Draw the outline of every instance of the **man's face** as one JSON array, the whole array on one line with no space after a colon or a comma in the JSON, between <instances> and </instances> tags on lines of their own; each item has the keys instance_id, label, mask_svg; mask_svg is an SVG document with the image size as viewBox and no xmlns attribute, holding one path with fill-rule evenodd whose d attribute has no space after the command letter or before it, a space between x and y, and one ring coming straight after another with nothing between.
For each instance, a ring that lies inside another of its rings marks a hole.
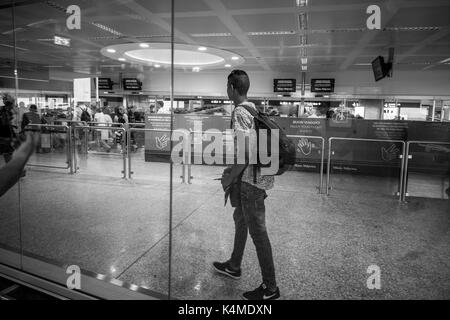
<instances>
[{"instance_id":1,"label":"man's face","mask_svg":"<svg viewBox=\"0 0 450 320\"><path fill-rule=\"evenodd\" d=\"M230 100L233 100L234 95L234 91L229 81L227 84L227 94Z\"/></svg>"}]
</instances>

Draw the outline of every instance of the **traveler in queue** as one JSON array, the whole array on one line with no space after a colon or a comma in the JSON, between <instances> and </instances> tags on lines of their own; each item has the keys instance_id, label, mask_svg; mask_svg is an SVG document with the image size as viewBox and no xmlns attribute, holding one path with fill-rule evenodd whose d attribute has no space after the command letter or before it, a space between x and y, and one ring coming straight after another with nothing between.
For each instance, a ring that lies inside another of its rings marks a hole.
<instances>
[{"instance_id":1,"label":"traveler in queue","mask_svg":"<svg viewBox=\"0 0 450 320\"><path fill-rule=\"evenodd\" d=\"M110 152L111 148L108 144L109 136L109 129L97 129L96 132L96 136L97 144L105 149L106 152ZM96 113L94 117L94 122L97 122L96 126L103 127L109 127L108 123L110 123L110 117L105 115L104 112L106 108L107 107L102 107L104 108L98 108Z\"/></svg>"},{"instance_id":2,"label":"traveler in queue","mask_svg":"<svg viewBox=\"0 0 450 320\"><path fill-rule=\"evenodd\" d=\"M1 105L0 106L0 154L3 155L4 160L7 164L11 160L14 149L13 145L16 134L15 133L12 122L14 114L14 109L15 99L11 96L9 94L5 94L0 101Z\"/></svg>"},{"instance_id":3,"label":"traveler in queue","mask_svg":"<svg viewBox=\"0 0 450 320\"><path fill-rule=\"evenodd\" d=\"M116 108L115 113L114 120L113 118L114 123L127 124L128 124L128 117L126 113L125 108L122 106ZM116 131L115 134L115 140L116 146L119 151L119 152L123 153L122 146L123 139L127 139L122 135L124 135L124 131Z\"/></svg>"},{"instance_id":4,"label":"traveler in queue","mask_svg":"<svg viewBox=\"0 0 450 320\"><path fill-rule=\"evenodd\" d=\"M38 113L37 106L33 104L29 106L29 111L23 114L21 124L21 132L25 132L24 131L27 126L28 125L32 124L40 125L38 124L43 124L45 123L43 117L42 119ZM39 139L40 141L40 134L36 133L38 141ZM41 131L41 128L38 128L38 129L34 131ZM38 146L36 152L40 152L39 148Z\"/></svg>"}]
</instances>

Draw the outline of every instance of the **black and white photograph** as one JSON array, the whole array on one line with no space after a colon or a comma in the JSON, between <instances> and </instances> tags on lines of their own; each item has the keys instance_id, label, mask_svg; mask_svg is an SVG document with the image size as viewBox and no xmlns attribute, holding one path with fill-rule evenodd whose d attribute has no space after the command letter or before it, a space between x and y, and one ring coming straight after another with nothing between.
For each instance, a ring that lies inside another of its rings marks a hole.
<instances>
[{"instance_id":1,"label":"black and white photograph","mask_svg":"<svg viewBox=\"0 0 450 320\"><path fill-rule=\"evenodd\" d=\"M41 301L78 300L151 300L155 309L164 301L174 301L159 311L183 319L252 317L261 319L281 314L283 307L272 301L450 300L450 0L0 0L0 300Z\"/></svg>"}]
</instances>

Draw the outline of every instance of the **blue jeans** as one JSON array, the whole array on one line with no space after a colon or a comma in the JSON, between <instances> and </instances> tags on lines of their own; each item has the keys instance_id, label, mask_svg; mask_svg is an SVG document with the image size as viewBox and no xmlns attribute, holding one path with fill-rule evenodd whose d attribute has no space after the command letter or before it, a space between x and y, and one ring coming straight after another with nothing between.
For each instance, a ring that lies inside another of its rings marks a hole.
<instances>
[{"instance_id":1,"label":"blue jeans","mask_svg":"<svg viewBox=\"0 0 450 320\"><path fill-rule=\"evenodd\" d=\"M276 289L275 271L270 241L267 233L265 221L265 209L264 200L267 196L265 190L260 189L242 181L240 191L240 195L241 205L236 207L233 217L235 224L235 229L234 248L231 257L229 261L231 268L236 269L240 268L242 260L248 233L249 232L255 246L264 284L271 290Z\"/></svg>"}]
</instances>

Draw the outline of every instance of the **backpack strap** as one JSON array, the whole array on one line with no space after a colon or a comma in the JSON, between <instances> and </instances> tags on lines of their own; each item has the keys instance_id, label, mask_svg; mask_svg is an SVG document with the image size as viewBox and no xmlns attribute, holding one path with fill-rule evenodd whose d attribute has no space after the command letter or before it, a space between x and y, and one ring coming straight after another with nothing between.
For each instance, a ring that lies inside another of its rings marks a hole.
<instances>
[{"instance_id":1,"label":"backpack strap","mask_svg":"<svg viewBox=\"0 0 450 320\"><path fill-rule=\"evenodd\" d=\"M237 107L242 107L248 112L253 116L251 117L258 118L259 118L259 114L258 111L253 108L249 107L248 105L242 104Z\"/></svg>"}]
</instances>

